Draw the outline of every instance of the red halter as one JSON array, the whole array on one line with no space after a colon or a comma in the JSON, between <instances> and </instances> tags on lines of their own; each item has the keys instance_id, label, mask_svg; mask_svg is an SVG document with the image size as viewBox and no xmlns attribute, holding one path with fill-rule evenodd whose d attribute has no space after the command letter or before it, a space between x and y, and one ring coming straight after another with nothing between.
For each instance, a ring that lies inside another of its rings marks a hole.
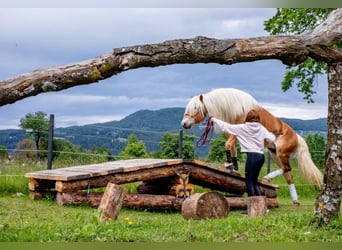
<instances>
[{"instance_id":1,"label":"red halter","mask_svg":"<svg viewBox=\"0 0 342 250\"><path fill-rule=\"evenodd\" d=\"M214 132L213 122L211 121L212 117L211 115L208 119L207 124L205 130L200 138L196 143L196 146L199 147L203 146L205 143L210 141L213 137L213 130ZM209 133L210 135L208 139L208 137Z\"/></svg>"}]
</instances>

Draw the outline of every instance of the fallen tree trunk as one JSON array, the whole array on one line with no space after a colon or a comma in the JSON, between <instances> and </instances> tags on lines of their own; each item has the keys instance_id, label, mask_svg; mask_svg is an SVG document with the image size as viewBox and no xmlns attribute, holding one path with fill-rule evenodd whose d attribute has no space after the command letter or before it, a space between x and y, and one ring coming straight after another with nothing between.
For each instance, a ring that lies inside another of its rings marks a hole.
<instances>
[{"instance_id":1,"label":"fallen tree trunk","mask_svg":"<svg viewBox=\"0 0 342 250\"><path fill-rule=\"evenodd\" d=\"M123 206L131 208L140 209L148 209L152 211L180 211L184 199L180 198L176 199L176 197L171 195L163 195L141 194L126 194L123 200ZM84 192L73 192L71 193L57 193L56 198L56 203L59 205L88 205L94 207L98 207L102 198L103 193L90 193L88 194Z\"/></svg>"},{"instance_id":2,"label":"fallen tree trunk","mask_svg":"<svg viewBox=\"0 0 342 250\"><path fill-rule=\"evenodd\" d=\"M181 198L176 199L176 197L171 195L164 195L142 194L126 194L123 201L123 206L138 209L148 209L152 211L181 211L181 205L185 199ZM88 205L92 207L98 207L102 198L103 193L99 193L93 192L89 193L83 192L72 192L68 193L57 193L56 198L56 203L59 205ZM247 198L241 197L225 197L229 205L230 210L237 209L247 209ZM268 208L274 208L279 207L279 201L275 198L267 198L267 204Z\"/></svg>"},{"instance_id":3,"label":"fallen tree trunk","mask_svg":"<svg viewBox=\"0 0 342 250\"><path fill-rule=\"evenodd\" d=\"M97 82L128 70L143 67L153 67L165 65L188 63L214 63L230 65L239 62L247 62L265 59L280 59L284 64L294 66L304 61L309 57L328 62L337 62L342 60L342 52L338 49L328 46L334 44L342 38L342 9L337 9L330 14L327 20L310 33L299 35L268 36L243 39L216 39L204 37L198 37L187 39L178 39L155 44L138 45L113 49L113 51L90 60L44 69L40 69L30 73L17 76L0 82L0 106L13 103L19 100L45 92L62 90L75 86Z\"/></svg>"}]
</instances>

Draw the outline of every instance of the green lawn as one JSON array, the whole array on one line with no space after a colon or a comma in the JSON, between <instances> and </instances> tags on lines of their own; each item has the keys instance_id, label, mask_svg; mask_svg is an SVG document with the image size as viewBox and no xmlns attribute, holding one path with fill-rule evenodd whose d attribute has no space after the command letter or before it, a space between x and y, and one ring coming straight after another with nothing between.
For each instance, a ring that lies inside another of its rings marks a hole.
<instances>
[{"instance_id":1,"label":"green lawn","mask_svg":"<svg viewBox=\"0 0 342 250\"><path fill-rule=\"evenodd\" d=\"M270 210L266 216L261 218L251 218L241 214L240 210L230 211L228 217L221 219L197 220L185 220L180 213L175 213L140 211L123 208L116 221L100 222L97 210L91 207L59 206L51 199L35 200L30 200L28 196L27 181L22 175L26 172L32 171L32 167L9 166L1 168L0 207L0 242L133 242L342 242L342 221L341 216L327 226L319 228L309 223L314 219L314 202L318 191L296 176L301 206L293 207L287 188L281 176L273 182L281 185L278 195L280 206Z\"/></svg>"}]
</instances>

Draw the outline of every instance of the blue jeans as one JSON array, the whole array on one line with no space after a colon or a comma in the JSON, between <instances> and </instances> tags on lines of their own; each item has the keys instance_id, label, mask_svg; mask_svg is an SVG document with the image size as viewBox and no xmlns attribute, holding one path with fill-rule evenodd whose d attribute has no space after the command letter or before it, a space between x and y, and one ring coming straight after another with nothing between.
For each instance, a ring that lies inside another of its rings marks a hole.
<instances>
[{"instance_id":1,"label":"blue jeans","mask_svg":"<svg viewBox=\"0 0 342 250\"><path fill-rule=\"evenodd\" d=\"M252 153L248 152L247 155L247 159L245 165L245 174L246 180L245 178L247 192L248 196L258 196L262 195L261 191L258 185L257 184L258 177L262 166L263 166L265 160L264 155L265 154L256 153Z\"/></svg>"}]
</instances>

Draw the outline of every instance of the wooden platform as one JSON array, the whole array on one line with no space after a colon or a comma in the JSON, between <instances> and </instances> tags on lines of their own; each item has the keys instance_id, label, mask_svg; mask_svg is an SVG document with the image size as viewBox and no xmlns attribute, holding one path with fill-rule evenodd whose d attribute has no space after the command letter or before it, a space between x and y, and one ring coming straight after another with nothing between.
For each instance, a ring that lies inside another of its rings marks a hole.
<instances>
[{"instance_id":1,"label":"wooden platform","mask_svg":"<svg viewBox=\"0 0 342 250\"><path fill-rule=\"evenodd\" d=\"M82 190L89 190L94 188L105 187L109 181L116 184L121 184L141 181L166 180L171 177L175 177L179 174L183 173L187 173L189 177L189 181L193 184L219 191L226 192L233 194L241 195L246 191L245 184L245 179L243 175L232 173L201 161L195 160L169 159L135 159L131 160L125 160L106 162L104 163L47 170L32 172L25 174L29 181L29 189L33 198L36 196L42 195L47 191L54 191L62 193L71 192L76 192ZM276 198L276 193L277 185L259 182L259 186L266 196L270 198Z\"/></svg>"}]
</instances>

